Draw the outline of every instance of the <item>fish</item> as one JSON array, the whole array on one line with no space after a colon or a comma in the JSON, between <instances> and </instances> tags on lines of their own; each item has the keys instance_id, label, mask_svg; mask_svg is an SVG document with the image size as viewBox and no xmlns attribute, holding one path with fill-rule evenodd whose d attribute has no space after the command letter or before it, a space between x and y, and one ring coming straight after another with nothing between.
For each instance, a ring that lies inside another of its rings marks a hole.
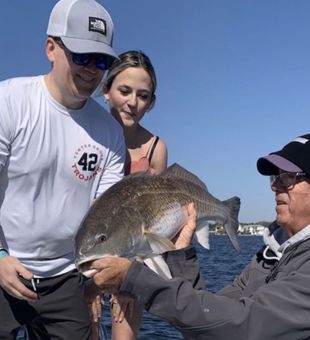
<instances>
[{"instance_id":1,"label":"fish","mask_svg":"<svg viewBox=\"0 0 310 340\"><path fill-rule=\"evenodd\" d=\"M75 238L75 259L76 267L86 276L90 276L89 265L94 260L107 256L115 256L131 258L145 258L160 255L167 251L175 249L172 239L176 236L186 222L188 216L187 207L192 201L197 212L195 237L204 248L209 249L209 222L214 221L223 225L235 249L240 251L237 235L239 225L238 218L240 207L240 198L236 196L224 201L220 201L209 192L206 185L195 175L178 164L174 163L161 173L156 175L152 175L148 173L139 173L128 175L112 186L97 198L86 214L81 223Z\"/></svg>"}]
</instances>

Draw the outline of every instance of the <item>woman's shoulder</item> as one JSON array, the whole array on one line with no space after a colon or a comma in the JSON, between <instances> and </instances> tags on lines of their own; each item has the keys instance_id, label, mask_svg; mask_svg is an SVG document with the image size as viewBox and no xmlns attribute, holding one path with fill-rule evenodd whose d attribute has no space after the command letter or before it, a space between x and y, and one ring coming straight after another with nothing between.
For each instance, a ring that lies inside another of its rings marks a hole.
<instances>
[{"instance_id":1,"label":"woman's shoulder","mask_svg":"<svg viewBox=\"0 0 310 340\"><path fill-rule=\"evenodd\" d=\"M157 145L158 152L167 152L167 146L164 140L157 136L156 137L158 138Z\"/></svg>"},{"instance_id":2,"label":"woman's shoulder","mask_svg":"<svg viewBox=\"0 0 310 340\"><path fill-rule=\"evenodd\" d=\"M154 169L154 173L159 173L163 171L167 168L167 160L168 156L167 147L165 143L162 139L157 136L154 136L153 139L150 149L148 153L148 157L150 165L150 168Z\"/></svg>"}]
</instances>

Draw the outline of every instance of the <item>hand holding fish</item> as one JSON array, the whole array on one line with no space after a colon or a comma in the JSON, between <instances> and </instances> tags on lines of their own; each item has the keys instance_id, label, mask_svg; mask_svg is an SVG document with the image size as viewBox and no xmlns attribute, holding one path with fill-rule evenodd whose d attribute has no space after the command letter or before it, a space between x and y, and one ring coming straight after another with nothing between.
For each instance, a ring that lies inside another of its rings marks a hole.
<instances>
[{"instance_id":1,"label":"hand holding fish","mask_svg":"<svg viewBox=\"0 0 310 340\"><path fill-rule=\"evenodd\" d=\"M175 246L176 249L180 249L188 247L190 245L196 229L196 220L197 214L193 203L190 203L187 207L188 218L187 222L184 226L172 241L174 242Z\"/></svg>"},{"instance_id":2,"label":"hand holding fish","mask_svg":"<svg viewBox=\"0 0 310 340\"><path fill-rule=\"evenodd\" d=\"M96 270L96 271L92 278L94 282L103 292L111 294L117 293L131 265L132 261L126 258L118 257L104 257L104 258L96 260L92 263L91 268Z\"/></svg>"}]
</instances>

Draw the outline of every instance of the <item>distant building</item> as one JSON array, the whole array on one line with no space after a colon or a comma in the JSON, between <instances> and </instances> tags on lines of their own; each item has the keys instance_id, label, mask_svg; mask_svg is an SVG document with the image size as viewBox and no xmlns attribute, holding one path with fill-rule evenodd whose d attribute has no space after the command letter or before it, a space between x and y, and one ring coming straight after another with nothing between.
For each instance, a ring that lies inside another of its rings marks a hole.
<instances>
[{"instance_id":1,"label":"distant building","mask_svg":"<svg viewBox=\"0 0 310 340\"><path fill-rule=\"evenodd\" d=\"M239 224L238 230L238 234L241 235L263 235L264 231L266 227L262 225L258 224ZM214 234L219 235L226 234L225 230L224 230L223 226L216 224L210 224L210 226L209 230L210 234Z\"/></svg>"},{"instance_id":2,"label":"distant building","mask_svg":"<svg viewBox=\"0 0 310 340\"><path fill-rule=\"evenodd\" d=\"M256 224L251 224L247 225L239 225L238 231L242 236L242 234L251 235L263 235L265 228L264 226Z\"/></svg>"}]
</instances>

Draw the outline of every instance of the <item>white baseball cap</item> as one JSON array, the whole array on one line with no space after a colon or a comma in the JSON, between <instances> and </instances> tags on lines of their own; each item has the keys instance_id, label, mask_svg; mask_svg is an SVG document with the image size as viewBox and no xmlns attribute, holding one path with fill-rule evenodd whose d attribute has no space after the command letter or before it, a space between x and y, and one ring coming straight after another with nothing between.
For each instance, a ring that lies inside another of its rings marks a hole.
<instances>
[{"instance_id":1,"label":"white baseball cap","mask_svg":"<svg viewBox=\"0 0 310 340\"><path fill-rule=\"evenodd\" d=\"M113 34L113 23L109 14L104 7L94 0L60 0L54 7L50 15L47 31L47 35L55 37L60 37L65 46L72 52L77 53L94 53L107 54L117 59L117 55L112 48Z\"/></svg>"}]
</instances>

